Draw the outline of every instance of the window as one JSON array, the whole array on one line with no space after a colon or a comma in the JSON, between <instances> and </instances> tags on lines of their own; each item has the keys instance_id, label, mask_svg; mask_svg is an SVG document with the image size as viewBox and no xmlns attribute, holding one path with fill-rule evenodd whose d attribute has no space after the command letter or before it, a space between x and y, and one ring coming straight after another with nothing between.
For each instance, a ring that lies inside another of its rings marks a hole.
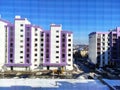
<instances>
[{"instance_id":1,"label":"window","mask_svg":"<svg viewBox=\"0 0 120 90\"><path fill-rule=\"evenodd\" d=\"M62 52L65 52L65 49L62 49Z\"/></svg>"},{"instance_id":2,"label":"window","mask_svg":"<svg viewBox=\"0 0 120 90\"><path fill-rule=\"evenodd\" d=\"M56 36L56 38L59 38L59 36Z\"/></svg>"},{"instance_id":3,"label":"window","mask_svg":"<svg viewBox=\"0 0 120 90\"><path fill-rule=\"evenodd\" d=\"M27 49L27 52L29 52L29 49Z\"/></svg>"},{"instance_id":4,"label":"window","mask_svg":"<svg viewBox=\"0 0 120 90\"><path fill-rule=\"evenodd\" d=\"M64 62L65 62L65 59L61 60Z\"/></svg>"},{"instance_id":5,"label":"window","mask_svg":"<svg viewBox=\"0 0 120 90\"><path fill-rule=\"evenodd\" d=\"M40 40L43 41L43 39Z\"/></svg>"},{"instance_id":6,"label":"window","mask_svg":"<svg viewBox=\"0 0 120 90\"><path fill-rule=\"evenodd\" d=\"M20 42L23 42L23 40L20 40Z\"/></svg>"},{"instance_id":7,"label":"window","mask_svg":"<svg viewBox=\"0 0 120 90\"><path fill-rule=\"evenodd\" d=\"M43 37L43 35L45 34L41 33L41 37Z\"/></svg>"},{"instance_id":8,"label":"window","mask_svg":"<svg viewBox=\"0 0 120 90\"><path fill-rule=\"evenodd\" d=\"M29 62L29 60L25 60L27 61L28 64Z\"/></svg>"},{"instance_id":9,"label":"window","mask_svg":"<svg viewBox=\"0 0 120 90\"><path fill-rule=\"evenodd\" d=\"M60 30L56 30L57 34L59 31Z\"/></svg>"},{"instance_id":10,"label":"window","mask_svg":"<svg viewBox=\"0 0 120 90\"><path fill-rule=\"evenodd\" d=\"M20 26L23 26L23 24L20 24Z\"/></svg>"},{"instance_id":11,"label":"window","mask_svg":"<svg viewBox=\"0 0 120 90\"><path fill-rule=\"evenodd\" d=\"M56 56L56 58L59 58L59 56Z\"/></svg>"},{"instance_id":12,"label":"window","mask_svg":"<svg viewBox=\"0 0 120 90\"><path fill-rule=\"evenodd\" d=\"M13 41L13 38L11 38L10 41Z\"/></svg>"},{"instance_id":13,"label":"window","mask_svg":"<svg viewBox=\"0 0 120 90\"><path fill-rule=\"evenodd\" d=\"M37 54L34 55L37 56Z\"/></svg>"},{"instance_id":14,"label":"window","mask_svg":"<svg viewBox=\"0 0 120 90\"><path fill-rule=\"evenodd\" d=\"M63 34L62 37L65 37L65 34Z\"/></svg>"},{"instance_id":15,"label":"window","mask_svg":"<svg viewBox=\"0 0 120 90\"><path fill-rule=\"evenodd\" d=\"M65 42L65 39L63 37L62 42Z\"/></svg>"},{"instance_id":16,"label":"window","mask_svg":"<svg viewBox=\"0 0 120 90\"><path fill-rule=\"evenodd\" d=\"M23 29L19 30L22 32L23 32Z\"/></svg>"},{"instance_id":17,"label":"window","mask_svg":"<svg viewBox=\"0 0 120 90\"><path fill-rule=\"evenodd\" d=\"M20 53L23 53L23 51L20 51Z\"/></svg>"},{"instance_id":18,"label":"window","mask_svg":"<svg viewBox=\"0 0 120 90\"><path fill-rule=\"evenodd\" d=\"M56 41L56 43L59 43L59 41Z\"/></svg>"},{"instance_id":19,"label":"window","mask_svg":"<svg viewBox=\"0 0 120 90\"><path fill-rule=\"evenodd\" d=\"M71 46L71 44L68 44L68 46Z\"/></svg>"},{"instance_id":20,"label":"window","mask_svg":"<svg viewBox=\"0 0 120 90\"><path fill-rule=\"evenodd\" d=\"M10 62L13 63L13 61L14 60L10 59Z\"/></svg>"},{"instance_id":21,"label":"window","mask_svg":"<svg viewBox=\"0 0 120 90\"><path fill-rule=\"evenodd\" d=\"M20 47L21 48L23 48L22 44Z\"/></svg>"},{"instance_id":22,"label":"window","mask_svg":"<svg viewBox=\"0 0 120 90\"><path fill-rule=\"evenodd\" d=\"M62 58L66 57L65 56L65 54L62 54Z\"/></svg>"},{"instance_id":23,"label":"window","mask_svg":"<svg viewBox=\"0 0 120 90\"><path fill-rule=\"evenodd\" d=\"M37 61L37 59L34 59L34 61Z\"/></svg>"},{"instance_id":24,"label":"window","mask_svg":"<svg viewBox=\"0 0 120 90\"><path fill-rule=\"evenodd\" d=\"M27 43L27 46L29 46L29 43Z\"/></svg>"},{"instance_id":25,"label":"window","mask_svg":"<svg viewBox=\"0 0 120 90\"><path fill-rule=\"evenodd\" d=\"M37 46L37 44L34 45Z\"/></svg>"},{"instance_id":26,"label":"window","mask_svg":"<svg viewBox=\"0 0 120 90\"><path fill-rule=\"evenodd\" d=\"M41 53L41 56L43 56L43 53Z\"/></svg>"},{"instance_id":27,"label":"window","mask_svg":"<svg viewBox=\"0 0 120 90\"><path fill-rule=\"evenodd\" d=\"M20 58L23 58L23 56L20 56Z\"/></svg>"},{"instance_id":28,"label":"window","mask_svg":"<svg viewBox=\"0 0 120 90\"><path fill-rule=\"evenodd\" d=\"M27 27L27 31L31 30L30 29L30 27Z\"/></svg>"},{"instance_id":29,"label":"window","mask_svg":"<svg viewBox=\"0 0 120 90\"><path fill-rule=\"evenodd\" d=\"M10 43L10 46L13 47L13 43Z\"/></svg>"},{"instance_id":30,"label":"window","mask_svg":"<svg viewBox=\"0 0 120 90\"><path fill-rule=\"evenodd\" d=\"M46 53L50 52L49 51L49 49L46 49Z\"/></svg>"},{"instance_id":31,"label":"window","mask_svg":"<svg viewBox=\"0 0 120 90\"><path fill-rule=\"evenodd\" d=\"M13 48L10 48L10 52L13 52Z\"/></svg>"},{"instance_id":32,"label":"window","mask_svg":"<svg viewBox=\"0 0 120 90\"><path fill-rule=\"evenodd\" d=\"M56 46L56 48L59 48L59 46Z\"/></svg>"},{"instance_id":33,"label":"window","mask_svg":"<svg viewBox=\"0 0 120 90\"><path fill-rule=\"evenodd\" d=\"M56 53L59 53L59 51L56 51Z\"/></svg>"},{"instance_id":34,"label":"window","mask_svg":"<svg viewBox=\"0 0 120 90\"><path fill-rule=\"evenodd\" d=\"M29 54L27 54L27 57L29 57Z\"/></svg>"},{"instance_id":35,"label":"window","mask_svg":"<svg viewBox=\"0 0 120 90\"><path fill-rule=\"evenodd\" d=\"M69 43L71 40L72 39L68 39Z\"/></svg>"},{"instance_id":36,"label":"window","mask_svg":"<svg viewBox=\"0 0 120 90\"><path fill-rule=\"evenodd\" d=\"M41 58L41 61L43 61L43 58Z\"/></svg>"},{"instance_id":37,"label":"window","mask_svg":"<svg viewBox=\"0 0 120 90\"><path fill-rule=\"evenodd\" d=\"M49 39L47 37L46 41L49 42Z\"/></svg>"},{"instance_id":38,"label":"window","mask_svg":"<svg viewBox=\"0 0 120 90\"><path fill-rule=\"evenodd\" d=\"M46 59L47 63L49 60L50 59Z\"/></svg>"},{"instance_id":39,"label":"window","mask_svg":"<svg viewBox=\"0 0 120 90\"><path fill-rule=\"evenodd\" d=\"M20 37L23 37L23 35L20 35Z\"/></svg>"},{"instance_id":40,"label":"window","mask_svg":"<svg viewBox=\"0 0 120 90\"><path fill-rule=\"evenodd\" d=\"M37 64L34 64L34 66L37 66Z\"/></svg>"},{"instance_id":41,"label":"window","mask_svg":"<svg viewBox=\"0 0 120 90\"><path fill-rule=\"evenodd\" d=\"M35 32L35 36L38 36L37 32L36 34Z\"/></svg>"},{"instance_id":42,"label":"window","mask_svg":"<svg viewBox=\"0 0 120 90\"><path fill-rule=\"evenodd\" d=\"M71 56L71 54L68 54L68 56Z\"/></svg>"},{"instance_id":43,"label":"window","mask_svg":"<svg viewBox=\"0 0 120 90\"><path fill-rule=\"evenodd\" d=\"M68 34L68 38L69 37L72 35Z\"/></svg>"},{"instance_id":44,"label":"window","mask_svg":"<svg viewBox=\"0 0 120 90\"><path fill-rule=\"evenodd\" d=\"M49 58L49 54L48 55L47 53L46 58Z\"/></svg>"},{"instance_id":45,"label":"window","mask_svg":"<svg viewBox=\"0 0 120 90\"><path fill-rule=\"evenodd\" d=\"M40 45L43 46L43 44Z\"/></svg>"},{"instance_id":46,"label":"window","mask_svg":"<svg viewBox=\"0 0 120 90\"><path fill-rule=\"evenodd\" d=\"M35 32L36 31L39 29L35 28Z\"/></svg>"},{"instance_id":47,"label":"window","mask_svg":"<svg viewBox=\"0 0 120 90\"><path fill-rule=\"evenodd\" d=\"M71 49L68 49L68 51L71 51Z\"/></svg>"},{"instance_id":48,"label":"window","mask_svg":"<svg viewBox=\"0 0 120 90\"><path fill-rule=\"evenodd\" d=\"M35 42L36 41L39 39L35 38Z\"/></svg>"},{"instance_id":49,"label":"window","mask_svg":"<svg viewBox=\"0 0 120 90\"><path fill-rule=\"evenodd\" d=\"M62 44L62 47L65 47L65 44Z\"/></svg>"},{"instance_id":50,"label":"window","mask_svg":"<svg viewBox=\"0 0 120 90\"><path fill-rule=\"evenodd\" d=\"M43 48L41 48L41 51L43 51Z\"/></svg>"},{"instance_id":51,"label":"window","mask_svg":"<svg viewBox=\"0 0 120 90\"><path fill-rule=\"evenodd\" d=\"M71 59L68 59L68 61L71 61Z\"/></svg>"},{"instance_id":52,"label":"window","mask_svg":"<svg viewBox=\"0 0 120 90\"><path fill-rule=\"evenodd\" d=\"M46 34L47 37L49 37L49 34Z\"/></svg>"},{"instance_id":53,"label":"window","mask_svg":"<svg viewBox=\"0 0 120 90\"><path fill-rule=\"evenodd\" d=\"M68 66L71 66L69 63Z\"/></svg>"},{"instance_id":54,"label":"window","mask_svg":"<svg viewBox=\"0 0 120 90\"><path fill-rule=\"evenodd\" d=\"M31 39L27 38L27 42L28 41Z\"/></svg>"},{"instance_id":55,"label":"window","mask_svg":"<svg viewBox=\"0 0 120 90\"><path fill-rule=\"evenodd\" d=\"M37 51L37 49L34 50Z\"/></svg>"},{"instance_id":56,"label":"window","mask_svg":"<svg viewBox=\"0 0 120 90\"><path fill-rule=\"evenodd\" d=\"M13 54L10 54L10 58L14 57L13 56Z\"/></svg>"}]
</instances>

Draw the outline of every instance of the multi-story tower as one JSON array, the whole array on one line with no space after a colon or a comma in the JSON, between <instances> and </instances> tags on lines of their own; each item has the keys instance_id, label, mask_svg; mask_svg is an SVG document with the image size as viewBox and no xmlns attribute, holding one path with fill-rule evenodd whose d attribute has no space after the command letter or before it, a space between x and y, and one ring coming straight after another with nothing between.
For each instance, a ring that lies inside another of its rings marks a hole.
<instances>
[{"instance_id":1,"label":"multi-story tower","mask_svg":"<svg viewBox=\"0 0 120 90\"><path fill-rule=\"evenodd\" d=\"M0 55L0 69L2 69L2 67L3 67L5 62L7 59L7 47L6 49L7 45L7 41L8 43L7 38L7 27L5 26L9 25L7 26L11 26L10 22L3 20L0 18L0 35L1 33L0 38L0 50L1 54Z\"/></svg>"},{"instance_id":2,"label":"multi-story tower","mask_svg":"<svg viewBox=\"0 0 120 90\"><path fill-rule=\"evenodd\" d=\"M72 51L72 46L73 40L72 40L73 38L72 33L67 31L62 31L62 26L60 25L51 24L50 29L50 31L44 31L44 52L43 57L44 55L43 67L46 67L48 69L53 69L57 67L58 68L62 67L63 68L70 70L74 69L73 68L73 67L72 56L73 58Z\"/></svg>"},{"instance_id":3,"label":"multi-story tower","mask_svg":"<svg viewBox=\"0 0 120 90\"><path fill-rule=\"evenodd\" d=\"M120 66L120 27L118 27L115 29L110 31L109 36L110 44L110 48L111 52L110 50L111 56L110 63L111 65Z\"/></svg>"},{"instance_id":4,"label":"multi-story tower","mask_svg":"<svg viewBox=\"0 0 120 90\"><path fill-rule=\"evenodd\" d=\"M4 63L6 67L11 70L26 70L43 69L53 69L64 68L70 70L74 69L73 68L73 60L72 51L73 37L72 32L66 31L62 31L62 26L60 25L51 24L50 29L51 30L44 30L40 27L35 25L33 25L25 18L21 18L20 16L16 16L15 19L15 24L7 23L9 22L3 22L1 19L2 23L3 24L0 24L4 28L1 28L3 32L2 32L5 38L3 38L1 37L4 42L4 48L1 48L1 52L4 51L5 55L0 58L4 57L3 60L4 61L0 64L4 65ZM6 60L5 58L6 56Z\"/></svg>"},{"instance_id":5,"label":"multi-story tower","mask_svg":"<svg viewBox=\"0 0 120 90\"><path fill-rule=\"evenodd\" d=\"M108 32L93 32L89 34L89 59L92 63L97 65L97 67L103 67L107 65L108 65L109 57L109 45L108 36Z\"/></svg>"}]
</instances>

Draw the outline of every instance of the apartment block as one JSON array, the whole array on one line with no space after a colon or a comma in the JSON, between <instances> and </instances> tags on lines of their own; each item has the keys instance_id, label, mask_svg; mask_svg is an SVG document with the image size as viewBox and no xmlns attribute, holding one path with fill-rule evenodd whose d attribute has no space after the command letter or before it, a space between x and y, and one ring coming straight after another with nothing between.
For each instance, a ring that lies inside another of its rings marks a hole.
<instances>
[{"instance_id":1,"label":"apartment block","mask_svg":"<svg viewBox=\"0 0 120 90\"><path fill-rule=\"evenodd\" d=\"M93 32L89 34L89 61L96 65L98 67L110 66L118 66L116 67L120 66L120 27L115 28L117 29L110 30L107 32Z\"/></svg>"},{"instance_id":2,"label":"apartment block","mask_svg":"<svg viewBox=\"0 0 120 90\"><path fill-rule=\"evenodd\" d=\"M111 56L110 54L111 59L110 57L110 63L111 65L119 67L120 65L120 27L118 27L115 29L110 31L109 34L110 48L110 52Z\"/></svg>"},{"instance_id":3,"label":"apartment block","mask_svg":"<svg viewBox=\"0 0 120 90\"><path fill-rule=\"evenodd\" d=\"M93 32L89 34L89 59L92 63L97 65L98 67L102 67L106 65L108 65L109 55L109 47L108 43L109 45L108 36L108 32Z\"/></svg>"},{"instance_id":4,"label":"apartment block","mask_svg":"<svg viewBox=\"0 0 120 90\"><path fill-rule=\"evenodd\" d=\"M8 70L30 70L41 69L45 69L49 70L50 69L54 69L63 68L67 70L72 70L73 68L73 57L72 53L73 41L73 36L72 32L64 30L62 30L62 25L51 24L50 26L50 30L45 30L39 26L34 25L26 18L21 18L20 16L16 16L15 19L14 24L11 23L4 20L0 19L0 26L1 32L0 30L1 36L1 42L4 42L1 44L0 51L3 52L0 57L1 57L2 60L0 62L0 67L4 66L7 67Z\"/></svg>"}]
</instances>

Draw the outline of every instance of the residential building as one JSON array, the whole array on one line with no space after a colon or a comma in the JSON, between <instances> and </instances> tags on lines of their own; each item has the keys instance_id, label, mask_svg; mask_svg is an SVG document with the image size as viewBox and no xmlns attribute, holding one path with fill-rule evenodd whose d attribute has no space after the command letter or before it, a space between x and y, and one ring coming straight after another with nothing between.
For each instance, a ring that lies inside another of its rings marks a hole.
<instances>
[{"instance_id":1,"label":"residential building","mask_svg":"<svg viewBox=\"0 0 120 90\"><path fill-rule=\"evenodd\" d=\"M108 37L108 32L93 32L89 34L89 55L88 53L89 57L89 61L93 63L94 65L95 63L98 67L102 67L108 65L109 55L109 49L108 51L109 47L108 42L109 44Z\"/></svg>"},{"instance_id":2,"label":"residential building","mask_svg":"<svg viewBox=\"0 0 120 90\"><path fill-rule=\"evenodd\" d=\"M73 54L72 56L73 48L72 50L73 44L73 36L72 32L62 30L62 25L51 24L50 26L50 30L44 30L40 27L35 25L32 25L30 21L25 18L21 18L20 16L17 16L16 15L14 24L7 22L3 20L0 20L1 30L1 40L3 43L1 47L0 46L0 51L4 53L0 56L2 60L0 61L1 66L6 66L8 70L26 70L45 69L54 69L63 68L67 70L72 70L73 68Z\"/></svg>"},{"instance_id":3,"label":"residential building","mask_svg":"<svg viewBox=\"0 0 120 90\"><path fill-rule=\"evenodd\" d=\"M109 35L110 47L110 55L111 53L110 58L110 64L114 66L119 66L120 68L120 27L118 27L115 29L110 31Z\"/></svg>"},{"instance_id":4,"label":"residential building","mask_svg":"<svg viewBox=\"0 0 120 90\"><path fill-rule=\"evenodd\" d=\"M120 67L120 27L115 28L117 29L110 30L107 32L93 32L89 34L89 61L90 61L94 64L95 64L99 67L103 67L108 65L111 66Z\"/></svg>"}]
</instances>

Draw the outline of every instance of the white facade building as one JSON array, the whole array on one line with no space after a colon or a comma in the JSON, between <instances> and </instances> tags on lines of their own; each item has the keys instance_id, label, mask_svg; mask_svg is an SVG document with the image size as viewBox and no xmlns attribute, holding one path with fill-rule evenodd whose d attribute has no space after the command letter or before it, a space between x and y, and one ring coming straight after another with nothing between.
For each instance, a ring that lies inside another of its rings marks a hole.
<instances>
[{"instance_id":1,"label":"white facade building","mask_svg":"<svg viewBox=\"0 0 120 90\"><path fill-rule=\"evenodd\" d=\"M108 42L109 38L108 40L109 36L108 38L108 32L93 32L89 34L89 61L93 63L94 65L95 63L98 67L102 67L108 65L109 57L109 40Z\"/></svg>"},{"instance_id":2,"label":"white facade building","mask_svg":"<svg viewBox=\"0 0 120 90\"><path fill-rule=\"evenodd\" d=\"M73 36L72 32L62 30L62 25L51 24L50 26L50 30L44 30L40 27L35 25L33 25L25 18L21 18L20 16L16 16L15 19L15 23L13 24L0 20L0 29L2 29L0 32L2 34L1 37L1 42L4 42L1 44L0 51L3 52L0 56L2 60L1 60L0 64L2 67L5 63L5 66L10 70L26 70L45 69L56 69L63 68L68 70L72 70L73 68L73 53L72 55L73 49L72 50L73 44Z\"/></svg>"}]
</instances>

